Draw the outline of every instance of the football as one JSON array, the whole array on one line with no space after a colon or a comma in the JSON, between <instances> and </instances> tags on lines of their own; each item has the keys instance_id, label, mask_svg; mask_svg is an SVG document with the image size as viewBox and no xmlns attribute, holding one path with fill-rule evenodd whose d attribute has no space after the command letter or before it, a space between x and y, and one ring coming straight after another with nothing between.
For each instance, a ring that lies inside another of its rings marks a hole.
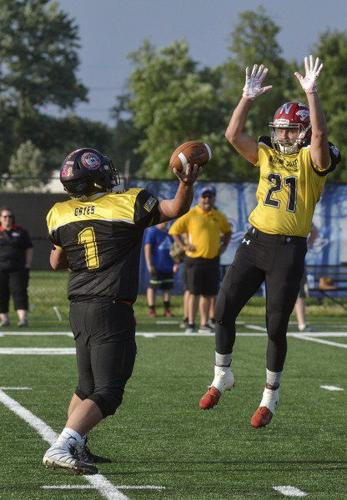
<instances>
[{"instance_id":1,"label":"football","mask_svg":"<svg viewBox=\"0 0 347 500\"><path fill-rule=\"evenodd\" d=\"M205 165L212 157L212 153L211 149L209 145L205 143L197 141L188 141L178 146L172 154L170 160L169 164L171 169L175 169L179 172L183 171L188 163L192 166L196 164L199 166Z\"/></svg>"}]
</instances>

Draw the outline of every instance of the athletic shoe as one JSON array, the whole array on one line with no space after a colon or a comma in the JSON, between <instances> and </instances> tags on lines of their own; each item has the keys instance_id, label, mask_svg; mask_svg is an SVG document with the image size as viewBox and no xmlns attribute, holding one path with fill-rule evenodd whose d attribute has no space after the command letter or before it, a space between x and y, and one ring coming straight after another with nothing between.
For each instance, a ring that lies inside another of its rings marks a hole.
<instances>
[{"instance_id":1,"label":"athletic shoe","mask_svg":"<svg viewBox=\"0 0 347 500\"><path fill-rule=\"evenodd\" d=\"M26 320L20 320L19 322L18 320L17 326L20 327L27 327L28 325L28 321Z\"/></svg>"},{"instance_id":2,"label":"athletic shoe","mask_svg":"<svg viewBox=\"0 0 347 500\"><path fill-rule=\"evenodd\" d=\"M208 390L199 401L199 405L200 409L206 410L211 409L218 404L220 398L222 394L225 390L231 390L234 386L234 377L230 367L223 367L215 366L215 375L211 385Z\"/></svg>"},{"instance_id":3,"label":"athletic shoe","mask_svg":"<svg viewBox=\"0 0 347 500\"><path fill-rule=\"evenodd\" d=\"M188 326L188 321L187 319L183 319L179 325L179 328L186 329Z\"/></svg>"},{"instance_id":4,"label":"athletic shoe","mask_svg":"<svg viewBox=\"0 0 347 500\"><path fill-rule=\"evenodd\" d=\"M74 450L74 457L80 462L87 463L85 464L106 463L111 463L111 459L93 454L87 445L87 438L83 439L78 445L77 444Z\"/></svg>"},{"instance_id":5,"label":"athletic shoe","mask_svg":"<svg viewBox=\"0 0 347 500\"><path fill-rule=\"evenodd\" d=\"M267 426L271 421L275 410L278 404L279 400L279 389L273 390L265 388L263 393L263 397L259 407L258 408L251 418L251 425L255 428L259 428Z\"/></svg>"},{"instance_id":6,"label":"athletic shoe","mask_svg":"<svg viewBox=\"0 0 347 500\"><path fill-rule=\"evenodd\" d=\"M46 452L43 458L43 464L48 468L61 468L66 469L76 474L96 474L98 471L96 467L92 464L83 462L73 456L74 450L72 447L66 448L60 445L61 444L54 443Z\"/></svg>"},{"instance_id":7,"label":"athletic shoe","mask_svg":"<svg viewBox=\"0 0 347 500\"><path fill-rule=\"evenodd\" d=\"M166 317L172 317L174 316L170 309L168 309L164 311L163 316Z\"/></svg>"},{"instance_id":8,"label":"athletic shoe","mask_svg":"<svg viewBox=\"0 0 347 500\"><path fill-rule=\"evenodd\" d=\"M156 316L156 311L152 309L149 309L148 314L149 317L156 317L157 315Z\"/></svg>"},{"instance_id":9,"label":"athletic shoe","mask_svg":"<svg viewBox=\"0 0 347 500\"><path fill-rule=\"evenodd\" d=\"M185 334L190 334L195 333L195 325L193 324L188 324L185 330Z\"/></svg>"},{"instance_id":10,"label":"athletic shoe","mask_svg":"<svg viewBox=\"0 0 347 500\"><path fill-rule=\"evenodd\" d=\"M303 324L305 325L298 325L298 330L301 332L309 332L313 331L312 327L308 324Z\"/></svg>"},{"instance_id":11,"label":"athletic shoe","mask_svg":"<svg viewBox=\"0 0 347 500\"><path fill-rule=\"evenodd\" d=\"M211 326L207 324L205 325L201 325L198 330L198 333L201 334L209 334L214 333L214 329L210 327Z\"/></svg>"},{"instance_id":12,"label":"athletic shoe","mask_svg":"<svg viewBox=\"0 0 347 500\"><path fill-rule=\"evenodd\" d=\"M3 327L10 326L10 322L7 320L3 320L1 321L0 322L0 327Z\"/></svg>"}]
</instances>

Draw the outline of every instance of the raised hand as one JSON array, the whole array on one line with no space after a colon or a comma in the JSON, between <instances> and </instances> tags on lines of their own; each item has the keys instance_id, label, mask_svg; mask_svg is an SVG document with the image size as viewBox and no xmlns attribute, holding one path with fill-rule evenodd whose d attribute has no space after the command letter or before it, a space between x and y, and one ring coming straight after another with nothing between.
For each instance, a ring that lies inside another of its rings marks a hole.
<instances>
[{"instance_id":1,"label":"raised hand","mask_svg":"<svg viewBox=\"0 0 347 500\"><path fill-rule=\"evenodd\" d=\"M181 172L177 171L174 167L173 171L180 181L185 184L190 185L194 184L194 183L197 179L200 172L201 167L196 164L193 167L189 164L187 164L185 171L186 172L182 171Z\"/></svg>"},{"instance_id":2,"label":"raised hand","mask_svg":"<svg viewBox=\"0 0 347 500\"><path fill-rule=\"evenodd\" d=\"M251 72L249 67L246 68L246 77L245 84L243 88L243 97L254 99L260 95L271 90L273 86L262 87L262 83L266 76L268 72L268 68L262 64L259 66L254 64Z\"/></svg>"},{"instance_id":3,"label":"raised hand","mask_svg":"<svg viewBox=\"0 0 347 500\"><path fill-rule=\"evenodd\" d=\"M317 87L316 83L322 69L323 68L323 64L318 57L314 60L312 55L304 58L305 70L305 76L303 76L298 72L293 73L297 78L306 94L309 94L317 92Z\"/></svg>"}]
</instances>

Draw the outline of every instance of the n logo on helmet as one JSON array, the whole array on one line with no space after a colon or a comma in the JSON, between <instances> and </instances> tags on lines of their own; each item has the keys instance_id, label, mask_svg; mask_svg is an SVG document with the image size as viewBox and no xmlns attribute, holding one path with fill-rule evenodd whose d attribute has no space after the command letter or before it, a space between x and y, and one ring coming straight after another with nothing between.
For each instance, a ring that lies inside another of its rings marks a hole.
<instances>
[{"instance_id":1,"label":"n logo on helmet","mask_svg":"<svg viewBox=\"0 0 347 500\"><path fill-rule=\"evenodd\" d=\"M280 113L289 114L291 109L293 105L292 103L284 103L282 107Z\"/></svg>"}]
</instances>

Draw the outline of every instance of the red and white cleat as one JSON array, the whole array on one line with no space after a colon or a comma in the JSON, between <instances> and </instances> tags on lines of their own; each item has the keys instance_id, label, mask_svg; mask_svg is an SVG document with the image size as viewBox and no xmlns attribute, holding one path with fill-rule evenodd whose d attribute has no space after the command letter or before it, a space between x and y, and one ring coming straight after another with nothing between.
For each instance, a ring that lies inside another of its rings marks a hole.
<instances>
[{"instance_id":1,"label":"red and white cleat","mask_svg":"<svg viewBox=\"0 0 347 500\"><path fill-rule=\"evenodd\" d=\"M268 425L271 421L273 414L267 407L259 407L255 412L251 418L251 423L252 427L257 428L264 427Z\"/></svg>"},{"instance_id":2,"label":"red and white cleat","mask_svg":"<svg viewBox=\"0 0 347 500\"><path fill-rule=\"evenodd\" d=\"M279 388L273 390L265 387L260 405L251 418L251 423L252 427L257 428L265 427L271 422L274 412L277 407L279 400Z\"/></svg>"},{"instance_id":3,"label":"red and white cleat","mask_svg":"<svg viewBox=\"0 0 347 500\"><path fill-rule=\"evenodd\" d=\"M211 409L218 404L220 398L222 394L225 390L231 390L234 386L234 376L229 367L223 367L215 366L215 375L211 385L201 399L200 398L199 405L200 409L205 410Z\"/></svg>"}]
</instances>

